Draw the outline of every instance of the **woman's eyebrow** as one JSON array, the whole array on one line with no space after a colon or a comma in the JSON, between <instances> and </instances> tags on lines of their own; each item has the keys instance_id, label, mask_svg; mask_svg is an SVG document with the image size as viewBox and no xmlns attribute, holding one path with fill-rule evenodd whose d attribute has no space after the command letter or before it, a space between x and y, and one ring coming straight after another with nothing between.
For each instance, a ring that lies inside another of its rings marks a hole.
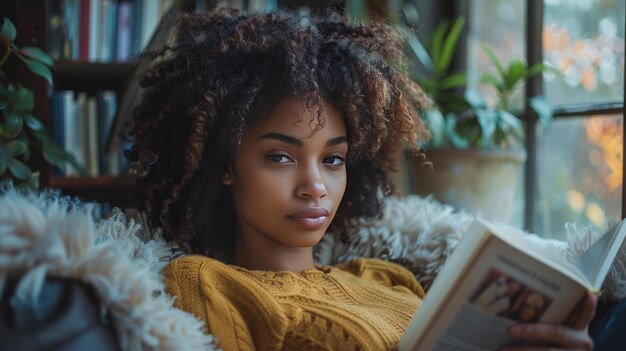
<instances>
[{"instance_id":1,"label":"woman's eyebrow","mask_svg":"<svg viewBox=\"0 0 626 351\"><path fill-rule=\"evenodd\" d=\"M298 147L302 147L304 145L302 141L295 137L288 135L280 133L271 132L262 135L256 140L268 139L272 139L281 141ZM340 136L328 140L325 145L326 147L338 145L343 143L347 143L347 136Z\"/></svg>"},{"instance_id":2,"label":"woman's eyebrow","mask_svg":"<svg viewBox=\"0 0 626 351\"><path fill-rule=\"evenodd\" d=\"M269 139L273 139L285 142L286 143L296 146L301 147L303 146L303 142L299 139L295 137L284 134L271 132L262 135L256 140Z\"/></svg>"},{"instance_id":3,"label":"woman's eyebrow","mask_svg":"<svg viewBox=\"0 0 626 351\"><path fill-rule=\"evenodd\" d=\"M326 147L333 146L348 142L348 140L346 136L340 136L331 139L326 142Z\"/></svg>"}]
</instances>

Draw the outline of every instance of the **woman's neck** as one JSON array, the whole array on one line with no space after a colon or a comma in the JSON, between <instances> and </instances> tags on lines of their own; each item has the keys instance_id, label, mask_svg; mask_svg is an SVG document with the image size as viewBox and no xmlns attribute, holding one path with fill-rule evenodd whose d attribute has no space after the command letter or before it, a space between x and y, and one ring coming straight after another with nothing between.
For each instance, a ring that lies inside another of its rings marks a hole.
<instances>
[{"instance_id":1,"label":"woman's neck","mask_svg":"<svg viewBox=\"0 0 626 351\"><path fill-rule=\"evenodd\" d=\"M238 266L251 270L278 271L289 271L298 272L309 269L314 269L313 251L313 247L288 247L274 240L267 236L256 234L251 234L247 235L238 230L236 236L233 259L233 263Z\"/></svg>"}]
</instances>

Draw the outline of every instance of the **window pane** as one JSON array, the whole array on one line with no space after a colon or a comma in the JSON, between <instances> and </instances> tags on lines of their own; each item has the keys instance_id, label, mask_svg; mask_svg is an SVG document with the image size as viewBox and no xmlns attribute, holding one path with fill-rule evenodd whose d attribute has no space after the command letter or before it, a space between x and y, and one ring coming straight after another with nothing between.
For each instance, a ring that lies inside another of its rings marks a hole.
<instances>
[{"instance_id":1,"label":"window pane","mask_svg":"<svg viewBox=\"0 0 626 351\"><path fill-rule=\"evenodd\" d=\"M576 118L555 120L547 132L542 135L539 145L538 156L539 178L538 176L537 231L547 237L564 238L564 224L571 221L579 226L592 226L597 230L606 229L609 221L619 220L621 212L623 121L621 116L593 116L589 118Z\"/></svg>"},{"instance_id":2,"label":"window pane","mask_svg":"<svg viewBox=\"0 0 626 351\"><path fill-rule=\"evenodd\" d=\"M478 85L480 74L487 72L496 73L496 69L483 50L481 46L488 46L505 67L511 59L525 59L525 1L491 0L477 0L470 3L470 18L468 22L469 29L467 50L468 64L468 72L472 85ZM479 86L485 97L491 105L495 105L497 96L496 91L483 86ZM512 100L512 106L521 109L523 101L523 90L520 86Z\"/></svg>"},{"instance_id":3,"label":"window pane","mask_svg":"<svg viewBox=\"0 0 626 351\"><path fill-rule=\"evenodd\" d=\"M625 0L545 0L543 37L544 61L564 72L564 79L550 74L545 74L545 92L552 105L561 105L569 103L585 103L613 101L623 101L624 53L624 22Z\"/></svg>"}]
</instances>

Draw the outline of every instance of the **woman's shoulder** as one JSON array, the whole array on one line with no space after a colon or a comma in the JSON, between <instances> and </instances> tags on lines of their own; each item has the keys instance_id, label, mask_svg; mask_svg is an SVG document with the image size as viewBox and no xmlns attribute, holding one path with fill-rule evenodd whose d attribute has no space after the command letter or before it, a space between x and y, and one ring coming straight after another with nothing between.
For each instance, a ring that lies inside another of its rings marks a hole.
<instances>
[{"instance_id":1,"label":"woman's shoulder","mask_svg":"<svg viewBox=\"0 0 626 351\"><path fill-rule=\"evenodd\" d=\"M400 286L408 288L422 298L425 294L423 289L416 279L412 272L403 266L395 263L379 259L369 258L359 258L334 266L337 270L348 273L363 279L373 281L388 287L393 287Z\"/></svg>"},{"instance_id":2,"label":"woman's shoulder","mask_svg":"<svg viewBox=\"0 0 626 351\"><path fill-rule=\"evenodd\" d=\"M218 260L206 256L198 255L184 255L173 260L163 268L162 275L166 285L181 284L196 284L206 280L210 280L213 286L218 281L237 279L236 271L229 265Z\"/></svg>"},{"instance_id":3,"label":"woman's shoulder","mask_svg":"<svg viewBox=\"0 0 626 351\"><path fill-rule=\"evenodd\" d=\"M167 270L179 272L196 271L201 269L201 267L207 267L212 269L219 270L229 269L228 265L216 259L211 258L206 256L193 254L191 255L184 255L177 258L168 263L164 268L164 270Z\"/></svg>"}]
</instances>

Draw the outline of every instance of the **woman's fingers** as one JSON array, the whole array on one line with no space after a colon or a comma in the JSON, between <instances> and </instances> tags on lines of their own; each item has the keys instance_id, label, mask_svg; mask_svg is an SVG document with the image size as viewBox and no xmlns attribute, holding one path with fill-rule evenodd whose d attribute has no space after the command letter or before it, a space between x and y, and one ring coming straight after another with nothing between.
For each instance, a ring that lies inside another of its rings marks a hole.
<instances>
[{"instance_id":1,"label":"woman's fingers","mask_svg":"<svg viewBox=\"0 0 626 351\"><path fill-rule=\"evenodd\" d=\"M510 327L509 332L512 337L522 339L543 341L550 344L559 345L555 348L560 349L593 350L593 343L591 339L588 335L586 329L575 329L555 324L547 324L531 323L529 324L517 324ZM512 348L512 350L520 350L517 348ZM540 347L531 349L542 349Z\"/></svg>"},{"instance_id":2,"label":"woman's fingers","mask_svg":"<svg viewBox=\"0 0 626 351\"><path fill-rule=\"evenodd\" d=\"M581 303L580 309L580 313L577 318L574 322L571 327L572 328L577 330L586 329L589 324L595 315L595 311L597 303L597 296L591 295L587 295L586 299Z\"/></svg>"}]
</instances>

